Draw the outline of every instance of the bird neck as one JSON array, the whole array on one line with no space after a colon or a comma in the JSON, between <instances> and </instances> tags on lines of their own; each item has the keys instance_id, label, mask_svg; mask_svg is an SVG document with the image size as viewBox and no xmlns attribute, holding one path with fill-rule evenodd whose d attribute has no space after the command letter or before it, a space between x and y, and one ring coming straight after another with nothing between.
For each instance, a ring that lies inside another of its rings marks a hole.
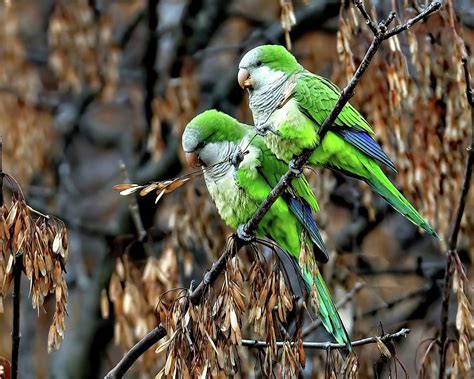
<instances>
[{"instance_id":1,"label":"bird neck","mask_svg":"<svg viewBox=\"0 0 474 379\"><path fill-rule=\"evenodd\" d=\"M227 141L217 144L210 144L205 148L211 150L215 158L206 166L203 169L205 180L214 182L218 181L227 175L234 168L230 162L230 157L237 151L238 145L232 142Z\"/></svg>"},{"instance_id":2,"label":"bird neck","mask_svg":"<svg viewBox=\"0 0 474 379\"><path fill-rule=\"evenodd\" d=\"M278 105L283 98L286 85L288 79L287 75L282 72L278 71L268 81L269 85L262 85L250 92L249 99L249 105L252 111L255 125L258 126L262 125L267 122L272 113L277 109Z\"/></svg>"}]
</instances>

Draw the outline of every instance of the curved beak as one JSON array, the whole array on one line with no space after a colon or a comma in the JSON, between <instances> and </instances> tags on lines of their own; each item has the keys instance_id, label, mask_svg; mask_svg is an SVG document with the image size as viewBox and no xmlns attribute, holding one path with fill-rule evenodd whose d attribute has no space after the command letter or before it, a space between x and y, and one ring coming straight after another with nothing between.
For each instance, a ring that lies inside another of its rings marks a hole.
<instances>
[{"instance_id":1,"label":"curved beak","mask_svg":"<svg viewBox=\"0 0 474 379\"><path fill-rule=\"evenodd\" d=\"M202 165L202 164L196 152L186 152L185 155L187 163L192 167L198 167Z\"/></svg>"},{"instance_id":2,"label":"curved beak","mask_svg":"<svg viewBox=\"0 0 474 379\"><path fill-rule=\"evenodd\" d=\"M253 88L253 83L251 77L250 79L250 74L248 70L244 68L240 68L238 74L238 82L242 89L251 88Z\"/></svg>"}]
</instances>

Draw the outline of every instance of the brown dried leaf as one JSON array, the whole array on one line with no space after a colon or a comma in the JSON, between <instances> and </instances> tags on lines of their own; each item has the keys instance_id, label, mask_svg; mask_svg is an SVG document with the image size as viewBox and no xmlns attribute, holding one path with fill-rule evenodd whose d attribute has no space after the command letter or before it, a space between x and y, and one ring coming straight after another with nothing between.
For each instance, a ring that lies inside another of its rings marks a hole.
<instances>
[{"instance_id":1,"label":"brown dried leaf","mask_svg":"<svg viewBox=\"0 0 474 379\"><path fill-rule=\"evenodd\" d=\"M58 232L55 236L52 247L52 249L54 253L58 253L61 245L62 239L62 235L59 233Z\"/></svg>"},{"instance_id":2,"label":"brown dried leaf","mask_svg":"<svg viewBox=\"0 0 474 379\"><path fill-rule=\"evenodd\" d=\"M123 184L118 184L113 186L112 188L115 190L120 191L120 195L125 196L135 193L137 191L143 187L137 184L129 184L125 183Z\"/></svg>"},{"instance_id":3,"label":"brown dried leaf","mask_svg":"<svg viewBox=\"0 0 474 379\"><path fill-rule=\"evenodd\" d=\"M109 317L109 300L107 295L107 291L104 289L102 289L101 292L100 300L100 304L101 314L103 319L108 319Z\"/></svg>"},{"instance_id":4,"label":"brown dried leaf","mask_svg":"<svg viewBox=\"0 0 474 379\"><path fill-rule=\"evenodd\" d=\"M376 344L381 354L385 357L389 359L392 357L392 356L386 345L384 343L378 336L373 337L375 338Z\"/></svg>"},{"instance_id":5,"label":"brown dried leaf","mask_svg":"<svg viewBox=\"0 0 474 379\"><path fill-rule=\"evenodd\" d=\"M358 374L359 364L357 357L354 352L351 352L347 357L342 368L343 377L349 379L354 379L358 378Z\"/></svg>"}]
</instances>

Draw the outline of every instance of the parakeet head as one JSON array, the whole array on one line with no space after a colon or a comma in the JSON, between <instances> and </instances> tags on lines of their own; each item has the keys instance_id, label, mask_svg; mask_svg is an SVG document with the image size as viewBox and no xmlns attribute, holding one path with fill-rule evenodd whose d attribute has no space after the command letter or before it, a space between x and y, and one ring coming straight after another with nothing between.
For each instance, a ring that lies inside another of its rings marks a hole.
<instances>
[{"instance_id":1,"label":"parakeet head","mask_svg":"<svg viewBox=\"0 0 474 379\"><path fill-rule=\"evenodd\" d=\"M240 62L239 66L238 81L241 87L249 90L262 88L284 76L288 77L302 68L298 63L296 59L285 47L278 45L263 45L255 48L246 53Z\"/></svg>"},{"instance_id":2,"label":"parakeet head","mask_svg":"<svg viewBox=\"0 0 474 379\"><path fill-rule=\"evenodd\" d=\"M186 159L189 164L194 167L203 165L208 166L218 163L225 159L228 152L227 146L234 141L237 145L249 130L249 127L224 113L214 110L208 110L198 115L190 121L186 127L182 137L182 147L186 154Z\"/></svg>"}]
</instances>

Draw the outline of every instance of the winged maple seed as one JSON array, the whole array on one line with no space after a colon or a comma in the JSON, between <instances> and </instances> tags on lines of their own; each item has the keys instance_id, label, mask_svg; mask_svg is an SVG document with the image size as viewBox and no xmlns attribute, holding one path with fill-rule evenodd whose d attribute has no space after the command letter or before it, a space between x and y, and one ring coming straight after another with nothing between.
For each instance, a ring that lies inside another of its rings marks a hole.
<instances>
[{"instance_id":1,"label":"winged maple seed","mask_svg":"<svg viewBox=\"0 0 474 379\"><path fill-rule=\"evenodd\" d=\"M13 193L10 206L4 204L0 209L0 273L0 312L3 311L2 301L10 290L15 268L23 270L30 282L30 294L33 308L39 311L43 308L43 304L46 296L51 293L55 293L55 311L48 335L48 352L58 349L64 337L66 308L68 294L67 285L63 275L68 252L68 244L67 231L62 221L49 216L33 218L31 214L31 209L19 193Z\"/></svg>"},{"instance_id":2,"label":"winged maple seed","mask_svg":"<svg viewBox=\"0 0 474 379\"><path fill-rule=\"evenodd\" d=\"M157 197L154 203L157 203L165 193L169 193L172 192L183 185L187 182L193 177L179 177L174 179L155 182L145 185L131 184L133 183L127 184L128 183L114 185L112 189L120 191L120 195L125 196L130 195L139 191L140 196L144 196L148 195L151 191L156 191Z\"/></svg>"}]
</instances>

